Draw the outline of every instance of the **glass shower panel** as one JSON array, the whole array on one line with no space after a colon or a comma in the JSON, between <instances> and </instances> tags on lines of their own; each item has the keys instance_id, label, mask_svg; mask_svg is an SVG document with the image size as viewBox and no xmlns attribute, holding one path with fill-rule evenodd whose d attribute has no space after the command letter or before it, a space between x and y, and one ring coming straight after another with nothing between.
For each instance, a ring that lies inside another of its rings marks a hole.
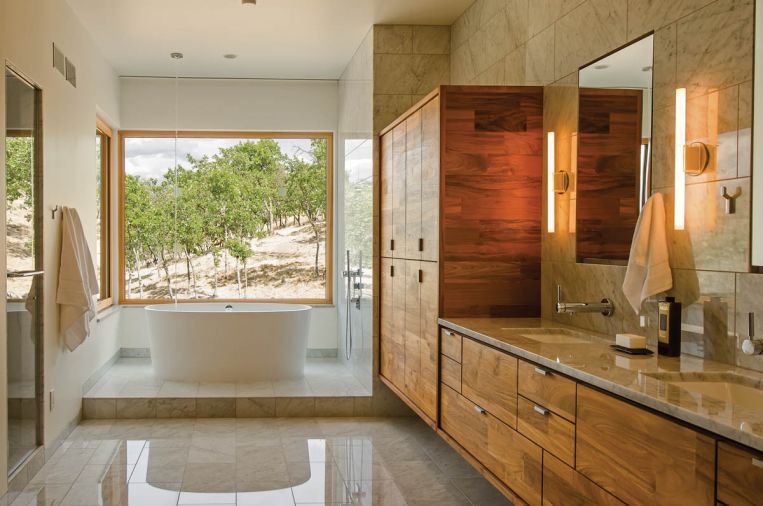
<instances>
[{"instance_id":1,"label":"glass shower panel","mask_svg":"<svg viewBox=\"0 0 763 506\"><path fill-rule=\"evenodd\" d=\"M39 441L38 353L41 330L42 261L40 245L41 234L39 191L40 174L37 161L39 90L6 68L5 78L6 88L6 200L5 204L7 244L6 255L7 282L6 301L7 320L8 414L8 468L11 473L37 448Z\"/></svg>"}]
</instances>

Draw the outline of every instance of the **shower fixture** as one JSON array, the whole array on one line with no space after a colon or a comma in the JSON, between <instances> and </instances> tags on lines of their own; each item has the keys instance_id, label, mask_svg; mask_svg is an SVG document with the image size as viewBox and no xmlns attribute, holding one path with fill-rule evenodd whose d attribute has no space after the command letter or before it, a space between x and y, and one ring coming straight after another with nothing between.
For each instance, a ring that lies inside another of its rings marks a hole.
<instances>
[{"instance_id":1,"label":"shower fixture","mask_svg":"<svg viewBox=\"0 0 763 506\"><path fill-rule=\"evenodd\" d=\"M360 303L362 296L363 285L362 280L362 252L359 253L359 264L357 270L351 270L350 250L346 250L346 270L343 271L343 277L347 278L346 308L345 337L345 355L347 360L351 359L352 349L352 331L351 304L354 304L356 309L360 310Z\"/></svg>"}]
</instances>

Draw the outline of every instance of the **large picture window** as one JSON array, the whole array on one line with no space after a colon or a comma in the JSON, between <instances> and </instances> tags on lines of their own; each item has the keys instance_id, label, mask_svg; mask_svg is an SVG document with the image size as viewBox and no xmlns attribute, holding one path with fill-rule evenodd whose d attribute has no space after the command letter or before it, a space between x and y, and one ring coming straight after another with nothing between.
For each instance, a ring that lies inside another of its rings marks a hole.
<instances>
[{"instance_id":1,"label":"large picture window","mask_svg":"<svg viewBox=\"0 0 763 506\"><path fill-rule=\"evenodd\" d=\"M332 133L292 133L188 132L120 132L120 252L121 266L120 299L122 303L145 303L174 300L229 300L331 303Z\"/></svg>"}]
</instances>

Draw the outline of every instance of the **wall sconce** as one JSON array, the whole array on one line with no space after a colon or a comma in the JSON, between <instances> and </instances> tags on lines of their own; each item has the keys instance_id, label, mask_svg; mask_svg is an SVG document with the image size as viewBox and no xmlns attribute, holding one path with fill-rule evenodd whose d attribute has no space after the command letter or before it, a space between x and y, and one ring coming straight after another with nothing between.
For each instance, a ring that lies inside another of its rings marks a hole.
<instances>
[{"instance_id":1,"label":"wall sconce","mask_svg":"<svg viewBox=\"0 0 763 506\"><path fill-rule=\"evenodd\" d=\"M675 121L675 155L674 178L674 226L675 230L684 230L685 224L685 154L684 147L686 143L686 88L676 88Z\"/></svg>"},{"instance_id":2,"label":"wall sconce","mask_svg":"<svg viewBox=\"0 0 763 506\"><path fill-rule=\"evenodd\" d=\"M685 174L692 176L697 176L701 174L706 170L714 168L714 162L716 158L715 154L717 150L716 146L709 145L702 142L693 142L684 146Z\"/></svg>"},{"instance_id":3,"label":"wall sconce","mask_svg":"<svg viewBox=\"0 0 763 506\"><path fill-rule=\"evenodd\" d=\"M553 187L554 193L559 194L563 194L567 192L570 186L570 177L568 172L564 171L556 171L553 175Z\"/></svg>"},{"instance_id":4,"label":"wall sconce","mask_svg":"<svg viewBox=\"0 0 763 506\"><path fill-rule=\"evenodd\" d=\"M547 229L548 233L555 233L555 157L555 133L551 130L547 135Z\"/></svg>"}]
</instances>

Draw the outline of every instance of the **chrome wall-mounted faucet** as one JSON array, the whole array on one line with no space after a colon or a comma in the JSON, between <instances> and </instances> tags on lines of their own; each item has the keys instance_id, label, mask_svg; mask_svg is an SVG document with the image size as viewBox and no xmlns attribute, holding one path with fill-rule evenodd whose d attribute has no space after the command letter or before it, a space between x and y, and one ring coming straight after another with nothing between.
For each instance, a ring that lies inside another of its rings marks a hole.
<instances>
[{"instance_id":1,"label":"chrome wall-mounted faucet","mask_svg":"<svg viewBox=\"0 0 763 506\"><path fill-rule=\"evenodd\" d=\"M755 339L754 324L754 313L750 312L748 315L748 338L743 341L742 348L743 353L747 355L759 355L763 354L763 339Z\"/></svg>"},{"instance_id":2,"label":"chrome wall-mounted faucet","mask_svg":"<svg viewBox=\"0 0 763 506\"><path fill-rule=\"evenodd\" d=\"M605 316L612 316L614 312L614 307L612 303L608 298L604 298L598 303L572 302L563 302L562 297L561 286L557 284L557 301L555 307L556 313L561 314L590 313L594 313L598 312Z\"/></svg>"}]
</instances>

